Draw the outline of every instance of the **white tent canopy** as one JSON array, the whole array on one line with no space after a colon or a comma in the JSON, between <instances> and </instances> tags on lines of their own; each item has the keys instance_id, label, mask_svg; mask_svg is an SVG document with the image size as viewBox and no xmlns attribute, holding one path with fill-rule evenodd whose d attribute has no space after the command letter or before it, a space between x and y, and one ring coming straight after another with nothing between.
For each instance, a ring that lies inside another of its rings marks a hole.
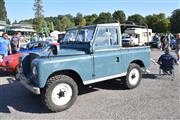
<instances>
[{"instance_id":1,"label":"white tent canopy","mask_svg":"<svg viewBox=\"0 0 180 120\"><path fill-rule=\"evenodd\" d=\"M58 39L58 35L60 34L64 34L65 32L54 31L49 34L53 37L51 38Z\"/></svg>"},{"instance_id":2,"label":"white tent canopy","mask_svg":"<svg viewBox=\"0 0 180 120\"><path fill-rule=\"evenodd\" d=\"M53 35L56 35L66 33L64 32L54 31L49 34Z\"/></svg>"},{"instance_id":3,"label":"white tent canopy","mask_svg":"<svg viewBox=\"0 0 180 120\"><path fill-rule=\"evenodd\" d=\"M15 31L24 32L35 32L35 30L31 29L19 28L15 28L17 29L11 29L11 31Z\"/></svg>"}]
</instances>

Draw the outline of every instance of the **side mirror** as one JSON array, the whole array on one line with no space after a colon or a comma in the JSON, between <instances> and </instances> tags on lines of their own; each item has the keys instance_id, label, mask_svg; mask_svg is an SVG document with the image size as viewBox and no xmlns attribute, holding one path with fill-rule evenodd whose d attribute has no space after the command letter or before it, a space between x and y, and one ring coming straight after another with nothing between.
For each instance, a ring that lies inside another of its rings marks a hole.
<instances>
[{"instance_id":1,"label":"side mirror","mask_svg":"<svg viewBox=\"0 0 180 120\"><path fill-rule=\"evenodd\" d=\"M53 45L49 48L49 52L50 51L54 54L52 55L57 55L58 54L58 50L56 45Z\"/></svg>"}]
</instances>

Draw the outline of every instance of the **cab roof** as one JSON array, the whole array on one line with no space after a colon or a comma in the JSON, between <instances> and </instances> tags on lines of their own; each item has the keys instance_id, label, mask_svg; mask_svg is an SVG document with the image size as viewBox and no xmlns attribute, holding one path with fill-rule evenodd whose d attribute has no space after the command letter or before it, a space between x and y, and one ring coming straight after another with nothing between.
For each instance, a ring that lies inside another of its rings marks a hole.
<instances>
[{"instance_id":1,"label":"cab roof","mask_svg":"<svg viewBox=\"0 0 180 120\"><path fill-rule=\"evenodd\" d=\"M106 23L104 24L99 24L93 25L83 26L75 27L67 29L68 30L80 29L80 28L84 29L82 28L87 28L101 26L107 26L116 27L120 25L119 23Z\"/></svg>"}]
</instances>

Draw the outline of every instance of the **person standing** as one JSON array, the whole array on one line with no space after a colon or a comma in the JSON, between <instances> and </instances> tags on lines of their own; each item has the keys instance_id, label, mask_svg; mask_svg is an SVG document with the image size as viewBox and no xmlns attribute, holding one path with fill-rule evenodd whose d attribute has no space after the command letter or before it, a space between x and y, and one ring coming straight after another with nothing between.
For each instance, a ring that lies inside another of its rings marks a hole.
<instances>
[{"instance_id":1,"label":"person standing","mask_svg":"<svg viewBox=\"0 0 180 120\"><path fill-rule=\"evenodd\" d=\"M12 53L11 49L10 42L8 39L8 34L7 33L3 33L2 36L1 38L0 36L0 54L2 58L6 57L8 55L8 51L10 55Z\"/></svg>"},{"instance_id":2,"label":"person standing","mask_svg":"<svg viewBox=\"0 0 180 120\"><path fill-rule=\"evenodd\" d=\"M11 38L11 42L12 54L15 54L19 52L20 48L20 41L21 37L20 39L21 33L20 32L16 32L14 36Z\"/></svg>"},{"instance_id":3,"label":"person standing","mask_svg":"<svg viewBox=\"0 0 180 120\"><path fill-rule=\"evenodd\" d=\"M161 38L160 37L162 51L164 51L164 50L166 47L166 36L164 35L162 35Z\"/></svg>"},{"instance_id":4,"label":"person standing","mask_svg":"<svg viewBox=\"0 0 180 120\"><path fill-rule=\"evenodd\" d=\"M179 52L180 46L180 34L179 32L176 36L176 50L177 60L180 61L180 50Z\"/></svg>"}]
</instances>

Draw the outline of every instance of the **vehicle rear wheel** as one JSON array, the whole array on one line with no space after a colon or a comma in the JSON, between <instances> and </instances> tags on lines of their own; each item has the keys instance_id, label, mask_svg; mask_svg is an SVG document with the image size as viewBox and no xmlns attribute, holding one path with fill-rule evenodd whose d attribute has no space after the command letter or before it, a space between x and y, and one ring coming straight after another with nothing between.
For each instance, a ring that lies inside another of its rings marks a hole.
<instances>
[{"instance_id":1,"label":"vehicle rear wheel","mask_svg":"<svg viewBox=\"0 0 180 120\"><path fill-rule=\"evenodd\" d=\"M49 109L54 112L57 112L65 110L69 108L73 105L77 98L78 92L77 84L75 82L71 77L64 75L57 75L55 76L50 78L47 82L46 86L41 91L42 100L43 102L48 108Z\"/></svg>"},{"instance_id":2,"label":"vehicle rear wheel","mask_svg":"<svg viewBox=\"0 0 180 120\"><path fill-rule=\"evenodd\" d=\"M142 78L142 73L139 65L133 63L129 65L128 72L126 76L122 81L123 81L123 85L128 89L136 88L140 83Z\"/></svg>"}]
</instances>

